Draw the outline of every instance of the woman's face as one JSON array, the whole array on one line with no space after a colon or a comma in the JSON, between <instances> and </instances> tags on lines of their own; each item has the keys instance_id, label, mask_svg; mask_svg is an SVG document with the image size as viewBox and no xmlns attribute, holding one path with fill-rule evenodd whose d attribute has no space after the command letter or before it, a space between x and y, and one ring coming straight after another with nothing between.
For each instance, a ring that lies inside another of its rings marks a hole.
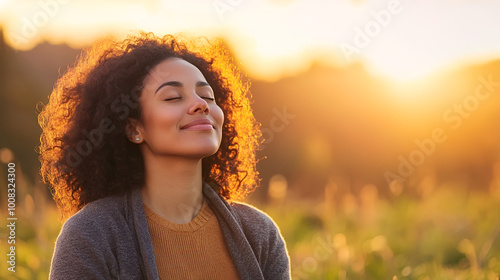
<instances>
[{"instance_id":1,"label":"woman's face","mask_svg":"<svg viewBox=\"0 0 500 280\"><path fill-rule=\"evenodd\" d=\"M142 142L142 153L149 153L155 156L169 156L197 158L202 158L214 154L219 148L221 141L224 116L220 107L215 103L214 92L199 69L185 60L174 58L165 60L153 68L144 81L144 88L141 94L140 101L142 108L142 122L138 121L135 126L135 130L138 134L132 136L134 142ZM140 140L136 141L137 136Z\"/></svg>"}]
</instances>

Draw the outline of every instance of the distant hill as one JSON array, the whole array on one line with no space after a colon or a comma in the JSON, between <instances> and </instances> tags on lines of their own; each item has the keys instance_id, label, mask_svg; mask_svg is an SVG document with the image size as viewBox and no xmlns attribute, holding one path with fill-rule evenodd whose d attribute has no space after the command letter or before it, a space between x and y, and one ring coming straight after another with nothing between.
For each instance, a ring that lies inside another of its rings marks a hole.
<instances>
[{"instance_id":1,"label":"distant hill","mask_svg":"<svg viewBox=\"0 0 500 280\"><path fill-rule=\"evenodd\" d=\"M253 80L252 92L255 98L255 111L264 128L269 128L274 117L273 110L285 108L288 113L296 115L282 131L274 133L272 140L260 154L269 158L261 162L263 178L268 178L276 172L284 173L290 181L291 186L304 189L303 182L310 184L307 189L308 193L322 194L324 185L331 179L348 182L345 187L355 191L367 184L376 184L383 193L388 191L387 171L404 178L406 184L419 184L418 179L430 174L437 183L456 181L464 185L483 189L487 188L491 179L493 167L500 159L500 131L498 127L500 112L500 60L480 65L473 65L438 74L428 79L398 87L388 81L371 77L360 64L346 68L312 67L307 72L272 83ZM435 144L435 148L421 160L417 158L424 152L415 142L426 143L435 129L442 129L444 142ZM476 100L476 90L481 84L479 77L488 80L490 76L497 83L492 94L482 86L480 93L489 96L484 100ZM403 177L397 169L407 161L413 166L413 176ZM411 164L411 155L417 164ZM460 106L465 116L458 112Z\"/></svg>"}]
</instances>

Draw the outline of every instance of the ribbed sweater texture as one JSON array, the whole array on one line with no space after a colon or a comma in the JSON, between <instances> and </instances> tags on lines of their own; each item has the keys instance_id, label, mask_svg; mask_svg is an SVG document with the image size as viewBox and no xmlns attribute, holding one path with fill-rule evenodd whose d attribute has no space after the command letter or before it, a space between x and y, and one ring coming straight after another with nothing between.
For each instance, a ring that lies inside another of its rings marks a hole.
<instances>
[{"instance_id":1,"label":"ribbed sweater texture","mask_svg":"<svg viewBox=\"0 0 500 280\"><path fill-rule=\"evenodd\" d=\"M207 203L203 203L202 208L192 221L182 224L177 224L169 221L163 218L148 207L144 205L145 212L152 241L155 255L159 278L164 279L232 279L236 280L239 279L238 274L225 243L224 238L217 219Z\"/></svg>"}]
</instances>

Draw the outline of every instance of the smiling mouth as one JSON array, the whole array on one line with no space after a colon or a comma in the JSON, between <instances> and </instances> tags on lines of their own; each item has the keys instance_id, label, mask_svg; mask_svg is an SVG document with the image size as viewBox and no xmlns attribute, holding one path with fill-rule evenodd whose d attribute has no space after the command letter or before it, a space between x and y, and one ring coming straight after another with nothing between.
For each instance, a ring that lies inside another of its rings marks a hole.
<instances>
[{"instance_id":1,"label":"smiling mouth","mask_svg":"<svg viewBox=\"0 0 500 280\"><path fill-rule=\"evenodd\" d=\"M211 121L207 119L199 119L195 120L182 127L181 126L181 130L213 130L216 128L215 127Z\"/></svg>"},{"instance_id":2,"label":"smiling mouth","mask_svg":"<svg viewBox=\"0 0 500 280\"><path fill-rule=\"evenodd\" d=\"M181 129L183 130L212 130L215 128L210 124L198 124L187 127Z\"/></svg>"}]
</instances>

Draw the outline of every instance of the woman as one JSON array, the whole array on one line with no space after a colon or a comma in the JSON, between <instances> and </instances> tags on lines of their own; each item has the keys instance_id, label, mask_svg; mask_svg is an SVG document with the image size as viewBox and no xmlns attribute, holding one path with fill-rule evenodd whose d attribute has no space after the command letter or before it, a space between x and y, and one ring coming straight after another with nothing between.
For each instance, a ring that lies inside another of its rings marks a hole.
<instances>
[{"instance_id":1,"label":"woman","mask_svg":"<svg viewBox=\"0 0 500 280\"><path fill-rule=\"evenodd\" d=\"M252 191L258 183L255 152L260 134L249 105L247 84L243 83L223 47L206 43L184 42L171 36L160 38L152 34L140 33L121 42L103 42L86 51L76 64L59 79L39 118L42 130L40 150L41 172L45 181L50 184L54 198L65 222L56 243L50 274L50 279L289 279L289 260L284 241L276 225L266 214L246 204L234 202Z\"/></svg>"}]
</instances>

